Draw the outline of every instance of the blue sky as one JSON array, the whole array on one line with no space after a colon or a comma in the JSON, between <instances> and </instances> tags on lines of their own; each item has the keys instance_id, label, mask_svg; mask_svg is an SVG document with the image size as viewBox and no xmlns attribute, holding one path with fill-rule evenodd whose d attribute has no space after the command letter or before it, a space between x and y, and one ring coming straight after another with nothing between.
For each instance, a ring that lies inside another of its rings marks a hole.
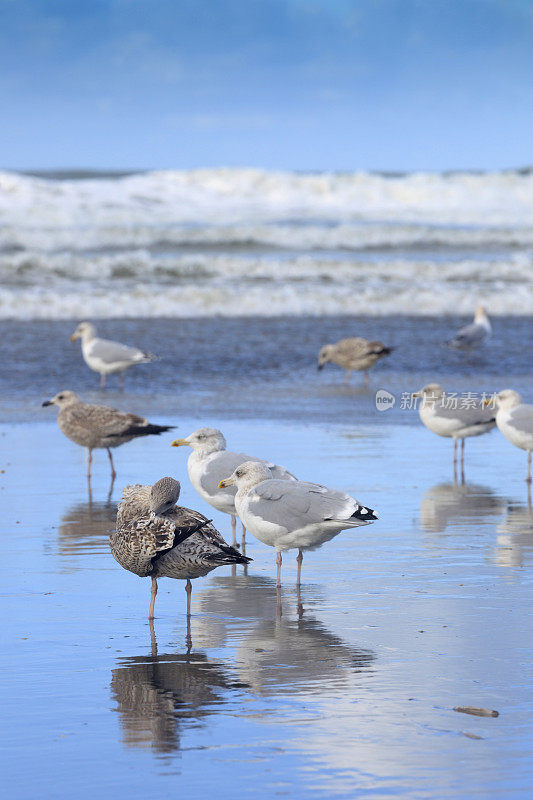
<instances>
[{"instance_id":1,"label":"blue sky","mask_svg":"<svg viewBox=\"0 0 533 800\"><path fill-rule=\"evenodd\" d=\"M3 109L0 136L0 166L10 168L103 167L181 168L230 165L288 169L390 169L499 168L533 163L533 0L182 0L0 0L0 94Z\"/></svg>"}]
</instances>

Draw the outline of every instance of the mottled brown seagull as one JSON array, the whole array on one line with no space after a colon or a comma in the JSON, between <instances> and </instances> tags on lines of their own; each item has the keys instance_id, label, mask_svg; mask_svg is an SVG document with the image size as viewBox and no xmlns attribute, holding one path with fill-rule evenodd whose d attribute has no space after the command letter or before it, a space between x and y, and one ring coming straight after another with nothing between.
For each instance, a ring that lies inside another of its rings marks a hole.
<instances>
[{"instance_id":1,"label":"mottled brown seagull","mask_svg":"<svg viewBox=\"0 0 533 800\"><path fill-rule=\"evenodd\" d=\"M326 363L331 362L346 369L346 384L350 381L351 371L364 371L364 381L368 384L368 369L374 365L377 361L391 352L392 348L386 346L380 341L369 341L361 337L343 339L334 344L326 344L320 350L318 358L318 370L322 369Z\"/></svg>"},{"instance_id":2,"label":"mottled brown seagull","mask_svg":"<svg viewBox=\"0 0 533 800\"><path fill-rule=\"evenodd\" d=\"M57 420L60 429L72 441L88 449L88 467L87 478L91 478L92 453L93 449L106 449L109 457L112 479L116 476L111 452L111 448L117 447L136 438L153 434L157 435L172 429L175 426L168 426L152 424L147 419L131 413L123 412L111 407L83 402L74 391L64 390L42 404L44 406L57 405L59 409Z\"/></svg>"},{"instance_id":3,"label":"mottled brown seagull","mask_svg":"<svg viewBox=\"0 0 533 800\"><path fill-rule=\"evenodd\" d=\"M165 577L186 580L187 614L189 618L192 588L191 580L207 574L218 566L250 563L249 559L227 544L211 522L199 512L176 505L180 491L180 482L166 476L152 486L134 485L127 486L123 492L123 499L118 507L116 528L110 535L111 553L122 567L142 577L151 577L152 581L149 619L153 619L158 577Z\"/></svg>"}]
</instances>

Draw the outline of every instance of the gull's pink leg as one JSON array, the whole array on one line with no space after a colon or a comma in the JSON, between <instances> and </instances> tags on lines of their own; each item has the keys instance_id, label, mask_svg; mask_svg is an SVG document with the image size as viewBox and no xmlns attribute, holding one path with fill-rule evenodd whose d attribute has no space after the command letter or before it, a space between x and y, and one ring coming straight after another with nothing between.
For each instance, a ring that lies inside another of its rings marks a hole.
<instances>
[{"instance_id":1,"label":"gull's pink leg","mask_svg":"<svg viewBox=\"0 0 533 800\"><path fill-rule=\"evenodd\" d=\"M280 550L279 552L278 550L276 559L277 571L277 581L276 586L277 588L281 588L281 572L282 560L282 556Z\"/></svg>"},{"instance_id":2,"label":"gull's pink leg","mask_svg":"<svg viewBox=\"0 0 533 800\"><path fill-rule=\"evenodd\" d=\"M187 594L187 617L189 618L191 614L191 603L192 585L190 579L187 579L185 587L185 590Z\"/></svg>"},{"instance_id":3,"label":"gull's pink leg","mask_svg":"<svg viewBox=\"0 0 533 800\"><path fill-rule=\"evenodd\" d=\"M526 480L527 483L531 483L532 481L531 466L532 468L532 452L528 450L528 470Z\"/></svg>"},{"instance_id":4,"label":"gull's pink leg","mask_svg":"<svg viewBox=\"0 0 533 800\"><path fill-rule=\"evenodd\" d=\"M237 548L236 531L236 516L232 514L231 516L232 534L232 545Z\"/></svg>"},{"instance_id":5,"label":"gull's pink leg","mask_svg":"<svg viewBox=\"0 0 533 800\"><path fill-rule=\"evenodd\" d=\"M367 370L365 370L364 373L364 383L366 387L369 383L369 374Z\"/></svg>"},{"instance_id":6,"label":"gull's pink leg","mask_svg":"<svg viewBox=\"0 0 533 800\"><path fill-rule=\"evenodd\" d=\"M105 386L106 381L106 377L105 374L101 374L100 384L100 388L103 389Z\"/></svg>"},{"instance_id":7,"label":"gull's pink leg","mask_svg":"<svg viewBox=\"0 0 533 800\"><path fill-rule=\"evenodd\" d=\"M110 448L106 448L107 450L108 455L111 467L111 474L113 482L116 476L116 471L115 471L113 462L112 455Z\"/></svg>"},{"instance_id":8,"label":"gull's pink leg","mask_svg":"<svg viewBox=\"0 0 533 800\"><path fill-rule=\"evenodd\" d=\"M154 620L154 611L155 601L158 589L157 580L156 578L152 577L151 595L151 599L149 613L149 620Z\"/></svg>"},{"instance_id":9,"label":"gull's pink leg","mask_svg":"<svg viewBox=\"0 0 533 800\"><path fill-rule=\"evenodd\" d=\"M299 549L298 555L296 559L297 563L297 576L296 585L299 589L301 582L301 567L303 559L302 549Z\"/></svg>"},{"instance_id":10,"label":"gull's pink leg","mask_svg":"<svg viewBox=\"0 0 533 800\"><path fill-rule=\"evenodd\" d=\"M88 463L87 476L89 483L91 479L92 456L92 449L88 447Z\"/></svg>"}]
</instances>

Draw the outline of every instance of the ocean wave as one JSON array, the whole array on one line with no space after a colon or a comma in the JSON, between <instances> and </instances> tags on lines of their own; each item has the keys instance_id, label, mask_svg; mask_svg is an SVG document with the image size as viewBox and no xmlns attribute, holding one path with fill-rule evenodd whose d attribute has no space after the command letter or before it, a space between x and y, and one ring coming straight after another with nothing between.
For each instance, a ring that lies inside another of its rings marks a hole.
<instances>
[{"instance_id":1,"label":"ocean wave","mask_svg":"<svg viewBox=\"0 0 533 800\"><path fill-rule=\"evenodd\" d=\"M192 225L205 222L218 225L286 219L347 221L354 220L383 220L418 223L517 227L533 227L533 175L516 172L484 173L416 173L390 177L362 172L307 174L229 168L180 171L157 171L116 178L70 180L53 180L0 171L0 223L21 228L85 229L94 225L101 229L106 227Z\"/></svg>"},{"instance_id":2,"label":"ocean wave","mask_svg":"<svg viewBox=\"0 0 533 800\"><path fill-rule=\"evenodd\" d=\"M394 257L374 259L343 257L336 253L330 256L285 254L282 258L263 254L251 255L190 253L182 254L154 254L147 250L142 249L116 253L86 254L63 252L56 253L26 252L0 256L0 278L4 284L21 285L28 283L35 286L41 281L48 285L51 279L59 282L98 281L111 287L113 282L144 282L164 284L165 280L173 282L239 281L262 280L267 282L300 280L344 283L377 280L417 285L425 279L443 283L459 280L466 282L494 283L501 281L514 283L529 282L533 269L533 252L519 252L505 259L467 258L450 260L419 257L415 259Z\"/></svg>"},{"instance_id":3,"label":"ocean wave","mask_svg":"<svg viewBox=\"0 0 533 800\"><path fill-rule=\"evenodd\" d=\"M5 226L0 229L0 255L39 250L43 252L66 251L72 252L125 251L137 249L147 249L153 252L189 249L211 251L255 249L270 250L329 251L333 250L358 251L386 251L400 248L412 250L445 249L514 248L533 247L533 228L521 227L458 227L399 224L383 222L368 223L316 224L299 222L277 224L189 226L155 226L139 225L74 228L45 228Z\"/></svg>"},{"instance_id":4,"label":"ocean wave","mask_svg":"<svg viewBox=\"0 0 533 800\"><path fill-rule=\"evenodd\" d=\"M120 177L56 180L4 172L0 174L0 318L78 318L84 316L181 316L204 315L350 314L360 309L366 314L471 312L477 302L484 301L492 313L532 313L533 209L533 175L512 173L438 175L425 173L391 177L363 173L339 174L303 174L236 169L152 172Z\"/></svg>"},{"instance_id":5,"label":"ocean wave","mask_svg":"<svg viewBox=\"0 0 533 800\"><path fill-rule=\"evenodd\" d=\"M0 258L0 318L53 318L220 315L225 316L304 314L352 314L358 311L371 315L395 313L423 314L440 313L471 313L473 303L484 302L493 314L527 314L533 311L532 257L522 253L508 260L483 261L478 259L446 261L396 259L386 260L344 260L303 256L284 258L189 255L171 258L156 258L145 250L134 253L106 255L93 259L70 254L35 255L19 254L10 258Z\"/></svg>"}]
</instances>

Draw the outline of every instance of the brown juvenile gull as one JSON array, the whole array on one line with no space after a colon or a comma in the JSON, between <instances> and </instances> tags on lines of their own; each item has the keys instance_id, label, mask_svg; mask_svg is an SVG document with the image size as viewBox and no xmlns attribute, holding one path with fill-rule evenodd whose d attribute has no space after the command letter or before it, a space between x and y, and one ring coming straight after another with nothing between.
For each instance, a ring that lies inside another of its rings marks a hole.
<instances>
[{"instance_id":1,"label":"brown juvenile gull","mask_svg":"<svg viewBox=\"0 0 533 800\"><path fill-rule=\"evenodd\" d=\"M150 576L152 581L149 619L153 619L158 576L186 580L187 606L187 616L190 616L190 606L192 587L190 580L205 575L219 566L230 564L248 564L250 560L228 545L208 519L196 511L176 505L180 491L180 482L166 476L152 486L134 485L127 486L123 492L123 499L118 507L116 528L110 535L111 552L121 566L142 577Z\"/></svg>"},{"instance_id":2,"label":"brown juvenile gull","mask_svg":"<svg viewBox=\"0 0 533 800\"><path fill-rule=\"evenodd\" d=\"M457 441L461 439L461 463L464 464L464 448L465 438L481 435L493 429L496 424L496 415L494 409L487 409L482 400L476 401L475 397L468 405L461 407L461 403L456 397L453 405L450 398L446 399L445 390L438 383L429 383L417 392L413 393L412 397L422 399L419 409L420 419L427 428L439 436L453 438L454 442L454 465L457 461Z\"/></svg>"},{"instance_id":3,"label":"brown juvenile gull","mask_svg":"<svg viewBox=\"0 0 533 800\"><path fill-rule=\"evenodd\" d=\"M223 489L219 487L219 482L233 472L238 465L246 461L256 460L268 466L272 472L274 477L283 480L297 480L285 467L274 464L265 460L247 455L226 450L226 441L221 431L213 428L200 428L185 438L172 441L172 447L187 446L192 447L192 452L188 459L188 473L192 484L201 497L214 508L232 516L233 545L236 546L236 515L235 502L236 488L232 486ZM243 545L245 529L243 524Z\"/></svg>"},{"instance_id":4,"label":"brown juvenile gull","mask_svg":"<svg viewBox=\"0 0 533 800\"><path fill-rule=\"evenodd\" d=\"M373 510L363 506L348 494L314 483L274 479L271 470L265 465L259 462L248 461L238 466L232 474L220 482L221 487L236 485L235 507L243 523L250 532L265 544L275 547L277 554L277 586L281 586L282 551L298 548L297 565L297 588L300 584L303 549L316 549L345 529L366 525L376 520L377 516Z\"/></svg>"},{"instance_id":5,"label":"brown juvenile gull","mask_svg":"<svg viewBox=\"0 0 533 800\"><path fill-rule=\"evenodd\" d=\"M488 316L484 307L480 305L476 308L474 319L472 323L460 329L455 335L447 344L454 349L470 350L482 344L490 337L492 329Z\"/></svg>"},{"instance_id":6,"label":"brown juvenile gull","mask_svg":"<svg viewBox=\"0 0 533 800\"><path fill-rule=\"evenodd\" d=\"M374 365L379 359L389 354L393 349L378 341L369 341L361 337L343 339L334 344L327 344L322 347L318 356L318 370L322 369L327 362L331 362L340 366L346 370L346 383L350 381L351 371L364 371L364 381L368 384L368 369Z\"/></svg>"},{"instance_id":7,"label":"brown juvenile gull","mask_svg":"<svg viewBox=\"0 0 533 800\"><path fill-rule=\"evenodd\" d=\"M135 438L153 434L157 435L172 429L175 426L165 426L153 424L144 418L134 414L120 411L107 406L85 403L72 391L64 390L51 399L43 402L42 406L58 405L59 409L57 420L60 429L69 439L88 449L88 467L87 478L91 478L92 450L106 448L109 457L112 479L116 476L112 458L111 449L130 441Z\"/></svg>"},{"instance_id":8,"label":"brown juvenile gull","mask_svg":"<svg viewBox=\"0 0 533 800\"><path fill-rule=\"evenodd\" d=\"M96 337L96 329L94 325L86 321L80 323L70 338L71 342L81 337L81 346L83 358L89 367L100 374L101 378L100 385L102 389L105 385L105 381L108 374L119 373L120 384L123 385L123 371L136 364L147 363L156 359L156 356L135 347L127 346L111 340Z\"/></svg>"}]
</instances>

